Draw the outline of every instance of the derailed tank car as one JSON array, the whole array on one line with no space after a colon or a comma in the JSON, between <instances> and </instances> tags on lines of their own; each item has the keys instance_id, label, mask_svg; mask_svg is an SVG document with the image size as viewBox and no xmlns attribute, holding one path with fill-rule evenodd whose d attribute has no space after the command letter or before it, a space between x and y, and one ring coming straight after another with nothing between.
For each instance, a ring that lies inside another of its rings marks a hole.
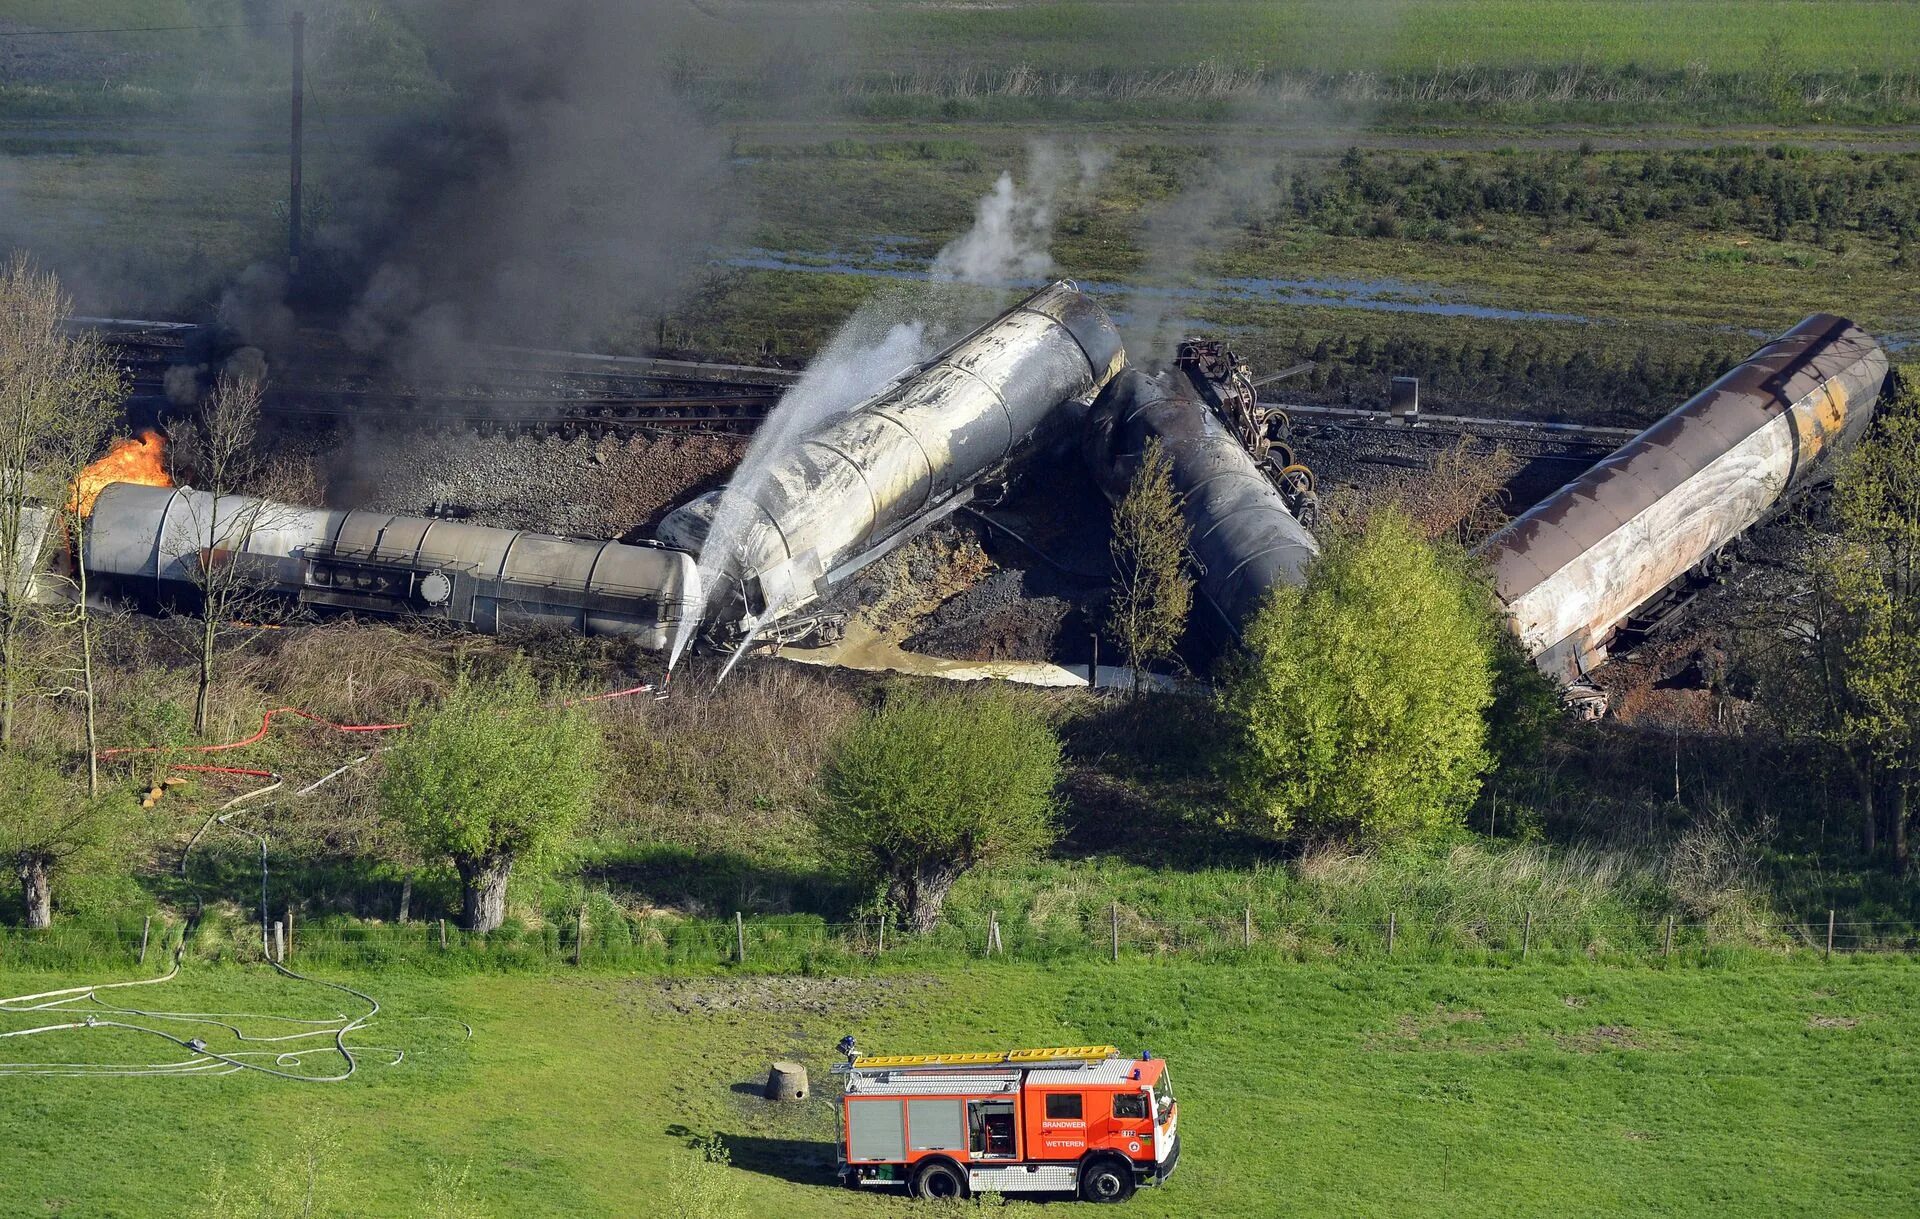
<instances>
[{"instance_id":1,"label":"derailed tank car","mask_svg":"<svg viewBox=\"0 0 1920 1219\"><path fill-rule=\"evenodd\" d=\"M1820 313L1806 319L1491 538L1482 548L1513 631L1541 669L1567 687L1582 687L1588 673L1605 660L1617 633L1627 621L1679 591L1695 571L1812 477L1824 458L1854 441L1867 425L1887 372L1888 359L1875 340L1846 319Z\"/></svg>"},{"instance_id":2,"label":"derailed tank car","mask_svg":"<svg viewBox=\"0 0 1920 1219\"><path fill-rule=\"evenodd\" d=\"M88 520L86 558L93 591L150 606L190 602L198 595L197 575L207 564L238 563L245 581L262 592L308 606L449 620L489 634L514 627L550 625L591 634L633 636L642 647L661 650L701 605L699 574L690 556L674 550L539 534L365 510L344 511L301 507L236 495L216 496L197 490L112 483L101 492Z\"/></svg>"},{"instance_id":3,"label":"derailed tank car","mask_svg":"<svg viewBox=\"0 0 1920 1219\"><path fill-rule=\"evenodd\" d=\"M1226 632L1237 638L1270 593L1279 586L1300 584L1319 547L1281 490L1201 393L1203 378L1184 360L1181 367L1154 375L1131 367L1110 382L1088 415L1085 455L1102 490L1116 504L1126 493L1151 441L1158 439L1168 459L1172 481L1188 526L1200 594ZM1300 477L1301 468L1282 460L1282 480ZM1255 442L1265 446L1264 433Z\"/></svg>"},{"instance_id":4,"label":"derailed tank car","mask_svg":"<svg viewBox=\"0 0 1920 1219\"><path fill-rule=\"evenodd\" d=\"M709 575L709 627L714 633L750 633L817 600L843 578L930 520L985 476L1000 468L1071 401L1092 399L1124 362L1120 335L1099 305L1064 280L1041 290L964 338L915 371L800 441L749 489L751 517L735 536L711 543L729 546L729 554L702 557Z\"/></svg>"}]
</instances>

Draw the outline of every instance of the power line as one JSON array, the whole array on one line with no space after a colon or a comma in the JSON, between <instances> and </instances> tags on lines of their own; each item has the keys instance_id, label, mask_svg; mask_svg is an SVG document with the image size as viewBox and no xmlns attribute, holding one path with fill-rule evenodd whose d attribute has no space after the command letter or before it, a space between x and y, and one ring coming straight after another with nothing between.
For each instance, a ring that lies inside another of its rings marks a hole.
<instances>
[{"instance_id":1,"label":"power line","mask_svg":"<svg viewBox=\"0 0 1920 1219\"><path fill-rule=\"evenodd\" d=\"M284 21L265 21L267 22L149 27L122 27L52 30L32 30L0 32L0 38L9 38L140 32L165 32L281 28L291 23Z\"/></svg>"}]
</instances>

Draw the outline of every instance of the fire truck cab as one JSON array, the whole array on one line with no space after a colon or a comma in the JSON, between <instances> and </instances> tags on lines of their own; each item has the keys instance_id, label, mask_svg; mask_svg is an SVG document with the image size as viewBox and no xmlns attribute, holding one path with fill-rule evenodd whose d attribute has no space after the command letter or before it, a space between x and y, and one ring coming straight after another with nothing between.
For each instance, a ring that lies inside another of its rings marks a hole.
<instances>
[{"instance_id":1,"label":"fire truck cab","mask_svg":"<svg viewBox=\"0 0 1920 1219\"><path fill-rule=\"evenodd\" d=\"M848 1040L840 1044L849 1061L834 1071L844 1075L839 1170L843 1183L854 1188L904 1186L914 1196L928 1199L963 1198L975 1191L1073 1193L1088 1201L1119 1202L1131 1196L1137 1186L1164 1182L1178 1163L1177 1109L1165 1060L1146 1054L1129 1060L1111 1046L1063 1047L979 1053L884 1056L860 1056Z\"/></svg>"}]
</instances>

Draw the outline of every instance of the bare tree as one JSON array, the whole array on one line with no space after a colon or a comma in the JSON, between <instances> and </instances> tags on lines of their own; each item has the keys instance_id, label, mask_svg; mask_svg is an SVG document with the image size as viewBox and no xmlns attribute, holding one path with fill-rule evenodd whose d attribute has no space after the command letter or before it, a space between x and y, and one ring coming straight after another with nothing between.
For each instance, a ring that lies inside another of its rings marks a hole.
<instances>
[{"instance_id":1,"label":"bare tree","mask_svg":"<svg viewBox=\"0 0 1920 1219\"><path fill-rule=\"evenodd\" d=\"M79 570L78 523L84 507L73 493L74 478L93 456L118 417L126 392L125 381L93 335L67 333L70 303L54 275L37 270L29 260L17 255L0 273L0 749L13 746L19 695L30 689L37 666L26 653L25 630L37 611L32 594L45 552L57 541L56 525L64 523L75 541L74 564ZM94 751L90 628L83 600L73 613L80 630L90 758Z\"/></svg>"},{"instance_id":2,"label":"bare tree","mask_svg":"<svg viewBox=\"0 0 1920 1219\"><path fill-rule=\"evenodd\" d=\"M194 731L204 736L209 722L211 695L223 629L239 617L256 615L265 608L258 584L244 558L254 534L272 525L273 504L239 493L256 471L255 445L265 384L255 375L222 375L197 418L184 428L175 453L192 468L205 499L197 501L178 526L189 534L172 542L193 555L187 569L198 595L200 615L192 642L198 668Z\"/></svg>"},{"instance_id":3,"label":"bare tree","mask_svg":"<svg viewBox=\"0 0 1920 1219\"><path fill-rule=\"evenodd\" d=\"M69 423L50 451L50 464L69 489L59 502L70 558L66 571L74 595L69 616L78 677L77 693L82 697L89 800L99 798L99 748L94 658L95 616L89 597L86 539L86 519L98 488L83 487L83 475L121 416L127 388L123 375L90 335L75 356L86 373L83 386L75 386Z\"/></svg>"}]
</instances>

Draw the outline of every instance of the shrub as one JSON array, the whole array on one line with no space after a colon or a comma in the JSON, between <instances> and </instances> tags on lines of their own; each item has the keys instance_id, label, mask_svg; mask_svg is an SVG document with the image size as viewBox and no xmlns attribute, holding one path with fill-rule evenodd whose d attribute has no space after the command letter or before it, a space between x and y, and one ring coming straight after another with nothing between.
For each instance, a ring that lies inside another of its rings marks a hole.
<instances>
[{"instance_id":1,"label":"shrub","mask_svg":"<svg viewBox=\"0 0 1920 1219\"><path fill-rule=\"evenodd\" d=\"M480 680L464 674L439 706L416 706L406 738L388 753L381 793L383 812L413 839L423 853L451 858L460 873L464 891L463 923L469 930L487 932L502 925L507 881L516 864L541 865L563 847L592 807L600 787L602 742L599 726L582 710L545 701L527 665L518 661L496 680Z\"/></svg>"},{"instance_id":2,"label":"shrub","mask_svg":"<svg viewBox=\"0 0 1920 1219\"><path fill-rule=\"evenodd\" d=\"M1391 509L1372 514L1363 532L1337 535L1310 569L1304 587L1280 589L1248 628L1246 654L1221 696L1240 738L1230 760L1233 795L1240 808L1282 834L1308 830L1373 841L1427 835L1459 825L1489 761L1484 713L1492 701L1495 634L1487 596L1458 552L1426 542L1403 514Z\"/></svg>"},{"instance_id":3,"label":"shrub","mask_svg":"<svg viewBox=\"0 0 1920 1219\"><path fill-rule=\"evenodd\" d=\"M884 886L886 899L919 931L932 929L950 887L965 871L979 864L1034 853L1054 838L1054 789L1060 773L1061 747L1048 725L1004 694L927 694L896 690L879 710L864 718L837 743L826 768L824 797L815 820L825 849L861 876Z\"/></svg>"}]
</instances>

